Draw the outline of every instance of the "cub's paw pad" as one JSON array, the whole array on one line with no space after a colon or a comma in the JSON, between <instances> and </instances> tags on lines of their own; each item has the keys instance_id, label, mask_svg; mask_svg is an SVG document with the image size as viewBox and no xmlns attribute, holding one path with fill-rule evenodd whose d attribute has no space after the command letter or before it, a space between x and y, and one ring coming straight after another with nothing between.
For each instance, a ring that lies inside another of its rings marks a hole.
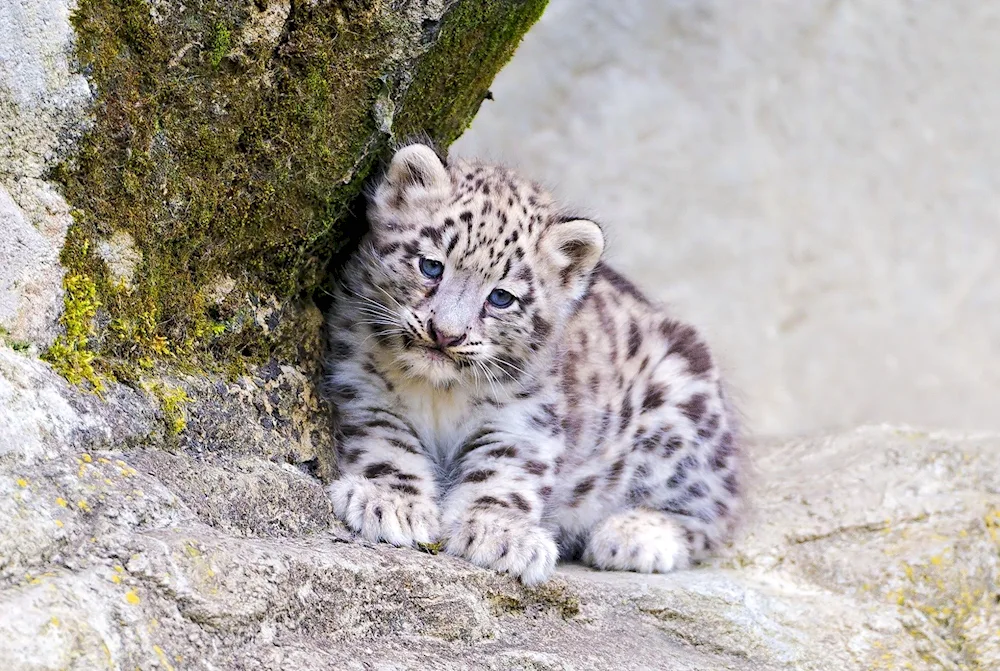
<instances>
[{"instance_id":1,"label":"cub's paw pad","mask_svg":"<svg viewBox=\"0 0 1000 671\"><path fill-rule=\"evenodd\" d=\"M551 533L528 520L505 513L486 510L473 510L466 513L450 526L445 548L449 554L462 557L479 566L505 572L517 577L526 585L534 585L545 581L554 569L558 554L557 547Z\"/></svg>"},{"instance_id":2,"label":"cub's paw pad","mask_svg":"<svg viewBox=\"0 0 1000 671\"><path fill-rule=\"evenodd\" d=\"M398 546L411 546L415 543L431 543L437 538L439 527L439 508L429 497L398 491L368 479L355 476L345 476L329 485L328 491L337 516L356 532L371 541L383 541Z\"/></svg>"},{"instance_id":3,"label":"cub's paw pad","mask_svg":"<svg viewBox=\"0 0 1000 671\"><path fill-rule=\"evenodd\" d=\"M599 569L633 571L645 573L655 572L664 573L686 567L690 564L689 553L684 532L677 523L664 514L654 511L632 511L608 518L595 527L587 543L583 557L585 562Z\"/></svg>"}]
</instances>

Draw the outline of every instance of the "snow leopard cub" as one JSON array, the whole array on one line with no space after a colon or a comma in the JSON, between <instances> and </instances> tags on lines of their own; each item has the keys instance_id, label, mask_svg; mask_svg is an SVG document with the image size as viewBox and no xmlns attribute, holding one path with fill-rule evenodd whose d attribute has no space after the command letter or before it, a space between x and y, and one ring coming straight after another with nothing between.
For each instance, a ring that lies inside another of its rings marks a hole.
<instances>
[{"instance_id":1,"label":"snow leopard cub","mask_svg":"<svg viewBox=\"0 0 1000 671\"><path fill-rule=\"evenodd\" d=\"M519 577L527 585L546 580L559 557L579 558L600 569L664 572L687 566L726 539L740 501L741 465L737 425L709 351L694 329L669 317L600 259L605 241L597 223L566 215L543 190L504 168L461 161L445 164L432 149L415 143L399 150L369 200L370 231L343 271L330 318L330 394L337 409L339 479L328 489L338 516L365 538L403 546L442 540L448 553Z\"/></svg>"}]
</instances>

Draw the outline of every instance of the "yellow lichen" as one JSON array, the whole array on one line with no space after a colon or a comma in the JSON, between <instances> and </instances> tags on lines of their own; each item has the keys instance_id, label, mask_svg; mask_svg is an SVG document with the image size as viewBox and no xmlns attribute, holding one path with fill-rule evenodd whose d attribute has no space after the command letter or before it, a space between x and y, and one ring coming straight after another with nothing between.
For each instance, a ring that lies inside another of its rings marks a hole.
<instances>
[{"instance_id":1,"label":"yellow lichen","mask_svg":"<svg viewBox=\"0 0 1000 671\"><path fill-rule=\"evenodd\" d=\"M97 355L90 349L90 338L95 334L94 319L101 304L97 297L97 289L95 283L88 276L80 274L69 274L64 279L64 310L59 322L64 327L64 333L60 334L50 348L44 353L43 358L51 364L55 370L73 384L81 384L86 380L95 392L104 391L104 384L93 365Z\"/></svg>"},{"instance_id":2,"label":"yellow lichen","mask_svg":"<svg viewBox=\"0 0 1000 671\"><path fill-rule=\"evenodd\" d=\"M928 556L923 562L903 563L900 586L888 591L885 597L910 614L903 620L908 633L917 639L921 658L930 665L972 671L985 671L982 623L998 617L998 602L991 592L997 581L995 570L983 565L963 566L956 564L956 558L968 556L968 543L983 542L984 538L996 545L996 551L1000 554L1000 542L993 533L1000 525L1000 514L993 512L985 515L983 528L958 534L952 540L953 545ZM934 539L940 541L948 537L935 534ZM875 668L891 668L876 664Z\"/></svg>"},{"instance_id":3,"label":"yellow lichen","mask_svg":"<svg viewBox=\"0 0 1000 671\"><path fill-rule=\"evenodd\" d=\"M161 665L168 671L174 671L174 667L171 665L168 657L161 647L157 645L154 645L153 648L159 659Z\"/></svg>"},{"instance_id":4,"label":"yellow lichen","mask_svg":"<svg viewBox=\"0 0 1000 671\"><path fill-rule=\"evenodd\" d=\"M140 604L141 600L135 589L132 589L125 593L125 601L131 605L135 605Z\"/></svg>"}]
</instances>

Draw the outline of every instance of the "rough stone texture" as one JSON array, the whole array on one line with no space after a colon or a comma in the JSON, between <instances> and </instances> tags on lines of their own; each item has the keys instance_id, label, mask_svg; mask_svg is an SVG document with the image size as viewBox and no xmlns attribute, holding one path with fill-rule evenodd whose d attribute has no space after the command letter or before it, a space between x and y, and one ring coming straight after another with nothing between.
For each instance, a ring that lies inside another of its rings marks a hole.
<instances>
[{"instance_id":1,"label":"rough stone texture","mask_svg":"<svg viewBox=\"0 0 1000 671\"><path fill-rule=\"evenodd\" d=\"M9 178L0 173L0 327L14 338L42 346L50 344L56 335L56 323L62 308L63 293L60 285L64 272L59 263L59 254L71 219L69 207L51 185L41 180L22 176Z\"/></svg>"},{"instance_id":2,"label":"rough stone texture","mask_svg":"<svg viewBox=\"0 0 1000 671\"><path fill-rule=\"evenodd\" d=\"M69 17L77 4L71 0L12 0L0 6L0 54L0 175L4 178L22 176L41 178L54 160L65 151L65 140L81 131L81 122L91 95L86 79L71 68L73 32Z\"/></svg>"},{"instance_id":3,"label":"rough stone texture","mask_svg":"<svg viewBox=\"0 0 1000 671\"><path fill-rule=\"evenodd\" d=\"M71 219L67 203L42 177L66 152L86 124L86 108L92 97L85 77L71 70L72 30L69 18L75 3L64 0L13 0L0 4L0 182L0 327L16 338L44 346L53 340L62 299L61 280L64 273L57 260Z\"/></svg>"},{"instance_id":4,"label":"rough stone texture","mask_svg":"<svg viewBox=\"0 0 1000 671\"><path fill-rule=\"evenodd\" d=\"M574 566L562 567L553 581L534 591L453 558L354 542L335 519L318 480L271 455L265 441L244 440L239 454L172 445L153 397L116 386L108 389L105 402L68 386L43 364L0 348L0 595L0 656L11 669L175 668L352 669L488 668L493 669L992 669L1000 665L1000 435L972 437L877 427L829 437L759 444L754 448L757 472L754 510L739 542L709 566L665 576L601 573Z\"/></svg>"},{"instance_id":5,"label":"rough stone texture","mask_svg":"<svg viewBox=\"0 0 1000 671\"><path fill-rule=\"evenodd\" d=\"M996 391L1000 386L1000 170L1000 67L1000 5L976 0L929 3L906 0L847 0L836 2L685 0L554 0L515 57L492 85L495 101L485 105L455 151L504 158L553 185L568 202L589 210L610 229L610 255L648 290L706 329L737 385L753 429L766 433L811 431L888 421L931 427L1000 430Z\"/></svg>"}]
</instances>

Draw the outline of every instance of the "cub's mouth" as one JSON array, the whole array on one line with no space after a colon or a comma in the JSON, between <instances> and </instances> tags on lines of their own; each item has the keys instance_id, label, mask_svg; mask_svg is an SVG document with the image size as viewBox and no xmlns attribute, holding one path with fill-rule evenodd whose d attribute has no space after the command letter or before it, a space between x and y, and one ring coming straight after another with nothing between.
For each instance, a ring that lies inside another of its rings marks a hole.
<instances>
[{"instance_id":1,"label":"cub's mouth","mask_svg":"<svg viewBox=\"0 0 1000 671\"><path fill-rule=\"evenodd\" d=\"M417 340L409 336L403 338L404 349L415 352L427 357L430 361L457 363L455 357L437 345Z\"/></svg>"}]
</instances>

